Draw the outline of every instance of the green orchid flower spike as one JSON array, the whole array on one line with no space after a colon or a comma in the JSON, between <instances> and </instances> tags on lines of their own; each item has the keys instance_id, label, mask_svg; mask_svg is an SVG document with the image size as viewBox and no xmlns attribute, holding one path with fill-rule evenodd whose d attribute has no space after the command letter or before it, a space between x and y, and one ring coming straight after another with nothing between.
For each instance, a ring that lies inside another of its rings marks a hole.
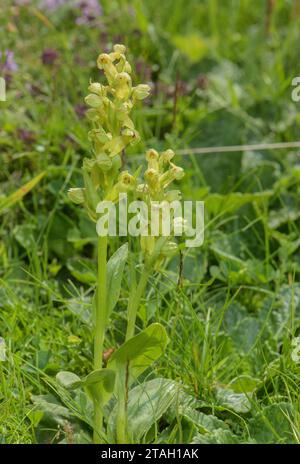
<instances>
[{"instance_id":1,"label":"green orchid flower spike","mask_svg":"<svg viewBox=\"0 0 300 464\"><path fill-rule=\"evenodd\" d=\"M126 58L124 45L114 45L112 53L99 55L97 65L103 71L107 81L106 86L96 81L89 84L89 93L85 99L89 108L87 116L93 126L87 135L92 147L91 157L84 158L82 168L84 187L70 189L67 194L72 202L85 208L91 220L97 223L98 217L97 206L101 200L118 204L120 194L130 192L135 199L142 198L148 205L153 201L180 199L180 191L168 190L171 183L183 177L183 170L172 162L174 155L173 150L167 150L159 154L156 150L152 149L145 154L148 166L144 174L144 184L138 183L138 171L133 175L126 170L121 171L121 156L124 149L139 140L139 135L131 118L131 113L136 103L149 95L150 87L144 84L132 86L131 67ZM94 443L103 443L106 439L104 424L105 406L113 395L116 400L116 421L115 440L119 443L127 443L131 441L130 424L127 423L127 403L130 384L162 354L168 342L166 331L159 323L152 324L144 330L135 335L135 329L137 314L149 277L161 259L175 249L170 235L166 237L160 232L157 237L141 237L141 251L143 267L139 280L132 279L127 312L127 328L124 342L113 354L106 367L103 364L103 348L107 324L119 297L124 270L128 255L128 243L124 244L107 260L108 237L99 235L97 248L98 260L98 272L94 303L94 369L84 378L80 378L74 373L64 371L57 374L57 381L66 389L82 388L92 400L94 405L93 434ZM105 417L107 430L111 430L110 417Z\"/></svg>"}]
</instances>

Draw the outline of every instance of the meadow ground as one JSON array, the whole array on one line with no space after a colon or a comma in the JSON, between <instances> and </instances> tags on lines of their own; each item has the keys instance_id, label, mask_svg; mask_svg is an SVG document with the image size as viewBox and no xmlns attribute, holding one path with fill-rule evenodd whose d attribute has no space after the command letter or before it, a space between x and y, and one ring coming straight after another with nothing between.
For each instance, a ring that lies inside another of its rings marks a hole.
<instances>
[{"instance_id":1,"label":"meadow ground","mask_svg":"<svg viewBox=\"0 0 300 464\"><path fill-rule=\"evenodd\" d=\"M134 119L142 141L126 151L124 164L134 170L143 161L146 148L183 150L187 148L300 141L300 102L292 101L292 79L300 73L299 52L300 0L225 0L103 1L94 14L73 2L3 0L0 7L0 75L7 79L7 102L0 102L0 408L0 443L87 443L92 439L85 399L67 394L55 383L55 374L62 369L85 375L91 368L92 351L91 300L95 283L95 229L81 209L70 203L66 190L81 183L81 161L90 150L84 100L90 80L101 76L95 64L98 54L111 48L115 42L127 45L136 83L151 82L152 94L135 112ZM142 389L146 380L152 382L140 408L131 402L128 416L136 419L139 427L135 440L140 443L300 443L299 371L300 347L300 237L300 148L263 151L245 150L240 152L176 155L176 163L184 167L186 174L180 185L185 199L204 200L207 214L204 246L184 251L182 256L171 259L148 282L147 294L138 312L137 330L154 321L162 322L171 340L164 355L144 375L136 388ZM124 277L120 299L106 335L105 350L120 345L124 338L128 285ZM175 398L168 393L179 383L185 387ZM116 238L111 244L110 255L121 242ZM30 181L27 194L20 188Z\"/></svg>"}]
</instances>

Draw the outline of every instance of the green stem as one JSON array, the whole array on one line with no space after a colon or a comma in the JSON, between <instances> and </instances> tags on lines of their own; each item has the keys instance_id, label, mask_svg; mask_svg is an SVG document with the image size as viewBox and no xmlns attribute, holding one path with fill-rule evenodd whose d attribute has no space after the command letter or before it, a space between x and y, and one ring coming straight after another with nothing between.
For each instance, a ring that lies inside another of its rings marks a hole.
<instances>
[{"instance_id":1,"label":"green stem","mask_svg":"<svg viewBox=\"0 0 300 464\"><path fill-rule=\"evenodd\" d=\"M106 277L107 269L107 237L98 237L98 278L96 298L95 330L94 343L94 369L102 369L103 342L104 344L105 327L107 312L107 275ZM101 443L101 437L103 418L102 409L99 403L99 398L95 398L94 403L94 443Z\"/></svg>"},{"instance_id":2,"label":"green stem","mask_svg":"<svg viewBox=\"0 0 300 464\"><path fill-rule=\"evenodd\" d=\"M119 367L117 381L117 396L118 400L117 405L117 424L116 428L117 440L117 444L125 444L129 443L127 435L127 395L128 387L126 379L127 378L126 371L128 368L128 366L121 365Z\"/></svg>"},{"instance_id":3,"label":"green stem","mask_svg":"<svg viewBox=\"0 0 300 464\"><path fill-rule=\"evenodd\" d=\"M128 320L127 324L126 341L134 336L135 326L137 313L140 303L142 297L146 287L148 279L150 275L153 270L155 262L168 238L164 236L158 239L155 246L154 250L151 255L145 262L139 282L137 287L131 290L128 305L128 311L127 316Z\"/></svg>"},{"instance_id":4,"label":"green stem","mask_svg":"<svg viewBox=\"0 0 300 464\"><path fill-rule=\"evenodd\" d=\"M131 289L128 303L126 341L130 339L134 336L137 313L141 300L146 288L149 277L153 270L155 262L163 246L167 242L167 237L160 237L157 241L155 248L151 256L146 260L142 270L141 276L137 286ZM124 443L128 442L127 425L127 402L129 370L130 367L128 363L125 372L118 372L118 390L117 394L118 400L117 425L117 443Z\"/></svg>"},{"instance_id":5,"label":"green stem","mask_svg":"<svg viewBox=\"0 0 300 464\"><path fill-rule=\"evenodd\" d=\"M128 319L126 337L126 341L134 336L135 326L137 314L141 299L145 290L149 276L151 271L148 266L144 265L139 283L134 291L131 291L128 304Z\"/></svg>"}]
</instances>

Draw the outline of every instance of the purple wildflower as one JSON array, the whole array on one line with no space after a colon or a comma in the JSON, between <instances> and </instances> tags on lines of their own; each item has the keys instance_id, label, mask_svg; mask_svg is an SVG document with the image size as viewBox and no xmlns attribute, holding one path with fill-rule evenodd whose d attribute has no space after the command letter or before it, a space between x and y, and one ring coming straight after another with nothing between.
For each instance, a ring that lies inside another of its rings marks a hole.
<instances>
[{"instance_id":1,"label":"purple wildflower","mask_svg":"<svg viewBox=\"0 0 300 464\"><path fill-rule=\"evenodd\" d=\"M36 141L36 134L32 131L26 129L20 128L17 131L18 138L26 144L30 145Z\"/></svg>"},{"instance_id":2,"label":"purple wildflower","mask_svg":"<svg viewBox=\"0 0 300 464\"><path fill-rule=\"evenodd\" d=\"M48 48L43 51L41 58L44 65L53 65L57 59L58 59L59 55L57 51L51 48Z\"/></svg>"},{"instance_id":3,"label":"purple wildflower","mask_svg":"<svg viewBox=\"0 0 300 464\"><path fill-rule=\"evenodd\" d=\"M42 0L40 6L42 9L46 9L49 11L54 11L61 6L62 6L67 3L68 3L68 1L62 0Z\"/></svg>"},{"instance_id":4,"label":"purple wildflower","mask_svg":"<svg viewBox=\"0 0 300 464\"><path fill-rule=\"evenodd\" d=\"M5 74L7 74L5 73L11 74L18 70L18 66L14 58L14 52L10 50L6 50L3 54L0 50L0 71Z\"/></svg>"},{"instance_id":5,"label":"purple wildflower","mask_svg":"<svg viewBox=\"0 0 300 464\"><path fill-rule=\"evenodd\" d=\"M84 24L88 24L96 20L98 16L102 16L102 8L98 0L78 0L76 3L76 8L80 11L81 15L77 17L76 22L76 23L80 25Z\"/></svg>"},{"instance_id":6,"label":"purple wildflower","mask_svg":"<svg viewBox=\"0 0 300 464\"><path fill-rule=\"evenodd\" d=\"M70 8L74 8L76 11L76 23L79 25L85 24L89 24L95 21L98 17L102 15L102 8L98 0L78 0L74 1L68 0L40 0L40 8L48 10L49 12L53 12L62 6L66 6Z\"/></svg>"}]
</instances>

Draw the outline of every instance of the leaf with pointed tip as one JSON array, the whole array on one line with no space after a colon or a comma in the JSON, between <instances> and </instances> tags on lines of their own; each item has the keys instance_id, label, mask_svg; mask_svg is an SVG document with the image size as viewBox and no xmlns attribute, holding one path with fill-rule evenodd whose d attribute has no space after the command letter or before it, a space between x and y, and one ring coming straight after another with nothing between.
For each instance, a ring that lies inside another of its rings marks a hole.
<instances>
[{"instance_id":1,"label":"leaf with pointed tip","mask_svg":"<svg viewBox=\"0 0 300 464\"><path fill-rule=\"evenodd\" d=\"M114 390L115 380L115 371L108 369L98 369L89 373L82 381L82 386L85 387L89 395L93 398L98 398L103 406L110 398Z\"/></svg>"},{"instance_id":2,"label":"leaf with pointed tip","mask_svg":"<svg viewBox=\"0 0 300 464\"><path fill-rule=\"evenodd\" d=\"M73 389L78 388L81 384L82 383L80 377L73 373L68 371L61 371L56 375L56 379L60 385L68 389Z\"/></svg>"},{"instance_id":3,"label":"leaf with pointed tip","mask_svg":"<svg viewBox=\"0 0 300 464\"><path fill-rule=\"evenodd\" d=\"M108 368L118 371L118 365L129 365L130 376L132 380L136 379L141 374L157 359L162 355L168 343L168 336L163 326L158 323L154 323L138 334L127 341L116 351L112 355L108 363Z\"/></svg>"}]
</instances>

